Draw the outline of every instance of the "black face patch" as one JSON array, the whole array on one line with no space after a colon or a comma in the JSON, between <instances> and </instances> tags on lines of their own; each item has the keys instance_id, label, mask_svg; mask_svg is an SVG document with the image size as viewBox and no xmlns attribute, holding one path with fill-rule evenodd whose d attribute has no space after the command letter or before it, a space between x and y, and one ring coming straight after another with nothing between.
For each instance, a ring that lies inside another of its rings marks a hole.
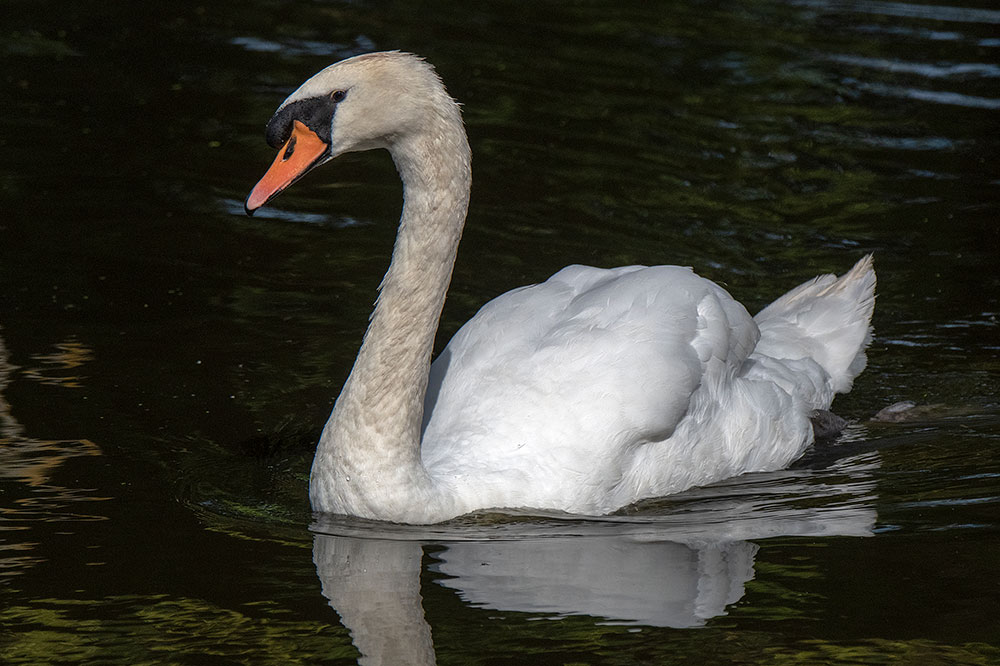
<instances>
[{"instance_id":1,"label":"black face patch","mask_svg":"<svg viewBox=\"0 0 1000 666\"><path fill-rule=\"evenodd\" d=\"M266 141L273 148L278 148L285 144L291 135L293 121L298 120L315 132L320 139L329 144L331 139L330 133L333 116L338 102L329 96L308 98L291 103L280 109L268 122L266 128Z\"/></svg>"}]
</instances>

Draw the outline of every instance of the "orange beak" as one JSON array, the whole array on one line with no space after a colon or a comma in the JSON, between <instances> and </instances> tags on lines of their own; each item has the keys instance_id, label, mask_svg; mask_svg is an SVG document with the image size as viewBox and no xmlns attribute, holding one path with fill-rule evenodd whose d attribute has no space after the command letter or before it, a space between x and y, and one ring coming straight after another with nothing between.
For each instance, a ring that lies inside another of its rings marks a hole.
<instances>
[{"instance_id":1,"label":"orange beak","mask_svg":"<svg viewBox=\"0 0 1000 666\"><path fill-rule=\"evenodd\" d=\"M318 165L324 156L328 154L329 146L301 121L295 120L290 138L279 151L275 159L265 174L252 190L245 203L245 211L250 215L296 181L312 168Z\"/></svg>"}]
</instances>

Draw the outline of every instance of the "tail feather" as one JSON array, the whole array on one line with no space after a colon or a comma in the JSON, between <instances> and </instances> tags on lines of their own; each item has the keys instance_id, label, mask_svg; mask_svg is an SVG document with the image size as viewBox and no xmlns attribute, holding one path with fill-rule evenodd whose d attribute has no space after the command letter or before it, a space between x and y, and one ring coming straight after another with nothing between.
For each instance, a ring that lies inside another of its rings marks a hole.
<instances>
[{"instance_id":1,"label":"tail feather","mask_svg":"<svg viewBox=\"0 0 1000 666\"><path fill-rule=\"evenodd\" d=\"M871 255L866 255L849 271L838 279L835 275L819 276L789 291L758 313L755 319L761 331L761 338L755 351L776 358L798 359L808 357L819 363L830 377L834 392L841 393L849 391L855 378L867 364L865 350L872 337L870 322L874 307L876 278Z\"/></svg>"}]
</instances>

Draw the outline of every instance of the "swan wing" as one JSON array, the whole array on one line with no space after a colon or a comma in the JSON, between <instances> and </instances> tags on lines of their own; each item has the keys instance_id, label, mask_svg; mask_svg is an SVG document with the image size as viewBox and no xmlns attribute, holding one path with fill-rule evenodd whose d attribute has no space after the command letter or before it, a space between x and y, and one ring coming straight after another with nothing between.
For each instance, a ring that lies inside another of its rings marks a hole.
<instances>
[{"instance_id":1,"label":"swan wing","mask_svg":"<svg viewBox=\"0 0 1000 666\"><path fill-rule=\"evenodd\" d=\"M612 488L632 464L635 450L644 444L668 439L690 408L692 395L705 383L720 384L732 379L755 346L760 332L746 310L717 285L694 274L690 268L633 266L609 269L570 265L543 283L505 293L482 308L456 335L432 366L425 408L422 460L433 475L454 478L503 473L503 487L514 493L522 486L538 493L575 487L582 496L601 497L596 487ZM539 506L543 499L514 496L497 501L533 501Z\"/></svg>"}]
</instances>

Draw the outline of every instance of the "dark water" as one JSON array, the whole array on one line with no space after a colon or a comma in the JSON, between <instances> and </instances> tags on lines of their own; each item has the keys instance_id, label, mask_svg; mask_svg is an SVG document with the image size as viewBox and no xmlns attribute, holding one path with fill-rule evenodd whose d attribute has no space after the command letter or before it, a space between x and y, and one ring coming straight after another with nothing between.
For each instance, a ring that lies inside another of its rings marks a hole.
<instances>
[{"instance_id":1,"label":"dark water","mask_svg":"<svg viewBox=\"0 0 1000 666\"><path fill-rule=\"evenodd\" d=\"M929 4L883 1L588 3L218 2L16 2L8 2L0 32L0 613L0 662L15 664L220 664L410 663L471 664L862 663L985 664L1000 662L1000 166L999 10L991 3ZM309 74L346 55L393 47L430 58L464 107L475 160L474 200L440 335L440 344L484 302L509 288L541 280L565 264L681 263L719 281L754 310L812 274L844 270L865 252L875 252L880 283L869 369L835 407L853 422L845 436L784 472L746 477L629 509L607 520L486 515L432 528L389 527L312 517L305 490L313 443L353 359L391 244L402 195L386 154L349 155L309 177L252 220L241 215L242 199L272 158L261 128L279 101ZM907 422L875 423L868 417L899 399L922 406Z\"/></svg>"}]
</instances>

